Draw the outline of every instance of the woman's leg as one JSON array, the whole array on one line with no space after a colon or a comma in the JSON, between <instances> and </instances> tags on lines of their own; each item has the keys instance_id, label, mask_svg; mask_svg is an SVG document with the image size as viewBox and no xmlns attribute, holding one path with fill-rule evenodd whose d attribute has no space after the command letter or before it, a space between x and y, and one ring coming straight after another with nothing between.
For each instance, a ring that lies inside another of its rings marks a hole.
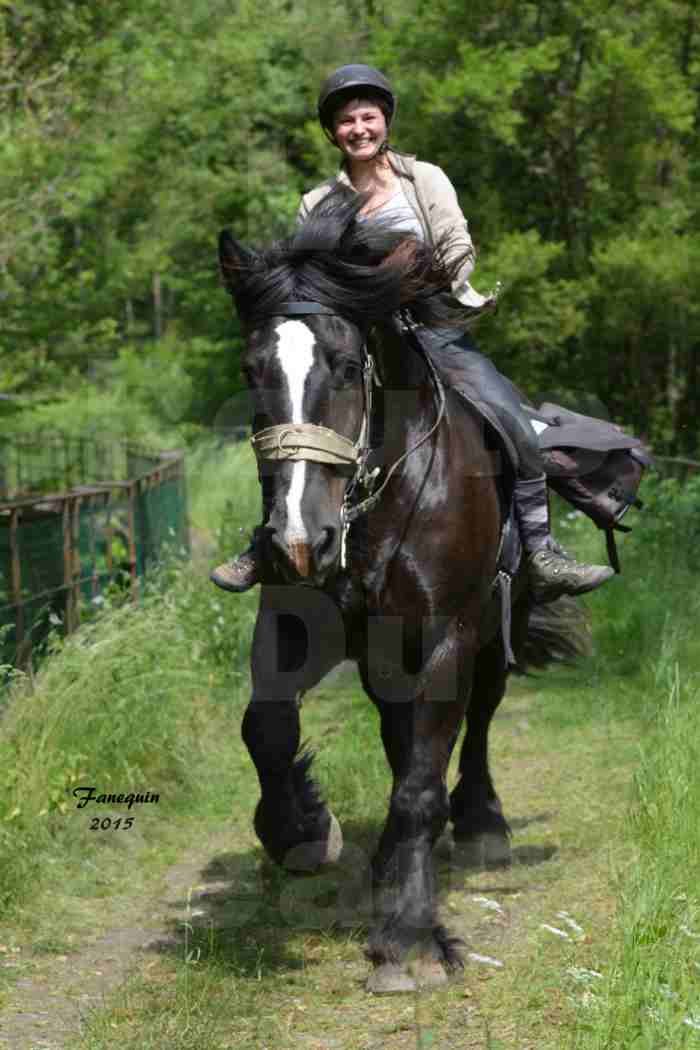
<instances>
[{"instance_id":1,"label":"woman's leg","mask_svg":"<svg viewBox=\"0 0 700 1050\"><path fill-rule=\"evenodd\" d=\"M528 560L533 596L540 602L552 601L564 594L574 595L594 590L614 574L609 566L590 566L579 563L562 551L551 536L547 484L536 434L522 405L521 394L511 382L499 372L490 360L476 350L468 335L442 346L426 345L435 366L446 381L472 401L485 405L488 415L500 424L517 455L516 477L514 489L514 508L523 547Z\"/></svg>"}]
</instances>

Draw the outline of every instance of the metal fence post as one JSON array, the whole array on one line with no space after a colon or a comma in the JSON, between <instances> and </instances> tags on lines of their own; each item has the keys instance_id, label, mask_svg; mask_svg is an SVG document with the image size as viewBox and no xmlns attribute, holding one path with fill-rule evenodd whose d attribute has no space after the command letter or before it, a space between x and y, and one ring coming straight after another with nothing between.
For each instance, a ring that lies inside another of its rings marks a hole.
<instances>
[{"instance_id":1,"label":"metal fence post","mask_svg":"<svg viewBox=\"0 0 700 1050\"><path fill-rule=\"evenodd\" d=\"M15 606L15 632L16 658L19 665L20 662L22 646L24 639L24 613L21 590L21 566L18 537L18 525L21 512L20 508L15 507L11 512L9 534L10 544L12 586L13 602Z\"/></svg>"}]
</instances>

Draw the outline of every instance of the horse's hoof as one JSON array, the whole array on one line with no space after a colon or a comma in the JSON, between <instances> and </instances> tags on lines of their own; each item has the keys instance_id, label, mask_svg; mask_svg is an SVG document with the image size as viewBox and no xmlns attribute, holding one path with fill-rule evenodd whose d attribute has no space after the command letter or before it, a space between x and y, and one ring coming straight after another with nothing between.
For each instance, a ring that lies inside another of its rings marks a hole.
<instances>
[{"instance_id":1,"label":"horse's hoof","mask_svg":"<svg viewBox=\"0 0 700 1050\"><path fill-rule=\"evenodd\" d=\"M432 958L416 959L409 967L410 972L419 987L426 988L436 988L448 983L448 976L444 966L437 960Z\"/></svg>"},{"instance_id":2,"label":"horse's hoof","mask_svg":"<svg viewBox=\"0 0 700 1050\"><path fill-rule=\"evenodd\" d=\"M479 835L461 839L455 836L454 845L453 860L461 866L477 868L488 868L509 867L512 862L512 853L509 836L495 832L487 832Z\"/></svg>"},{"instance_id":3,"label":"horse's hoof","mask_svg":"<svg viewBox=\"0 0 700 1050\"><path fill-rule=\"evenodd\" d=\"M328 865L336 863L340 857L343 845L343 839L340 825L334 815L330 812L330 824L328 836L326 840L314 842L303 842L289 850L285 855L283 865L286 869L292 872L313 872Z\"/></svg>"},{"instance_id":4,"label":"horse's hoof","mask_svg":"<svg viewBox=\"0 0 700 1050\"><path fill-rule=\"evenodd\" d=\"M366 991L376 995L383 995L415 992L417 987L416 981L403 966L393 963L383 963L374 969L366 983Z\"/></svg>"}]
</instances>

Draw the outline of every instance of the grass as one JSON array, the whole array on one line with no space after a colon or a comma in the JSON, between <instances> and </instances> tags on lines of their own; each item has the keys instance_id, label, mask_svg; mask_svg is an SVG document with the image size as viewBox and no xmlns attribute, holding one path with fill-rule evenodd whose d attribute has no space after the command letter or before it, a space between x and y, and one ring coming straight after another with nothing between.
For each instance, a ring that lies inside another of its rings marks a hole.
<instances>
[{"instance_id":1,"label":"grass","mask_svg":"<svg viewBox=\"0 0 700 1050\"><path fill-rule=\"evenodd\" d=\"M631 798L622 830L635 862L622 867L615 880L618 906L609 939L609 960L589 990L574 1039L577 1050L625 1050L629 1048L688 1047L700 1045L700 805L700 642L696 629L700 600L697 578L697 506L700 492L695 482L684 487L653 478L646 484L647 518L621 546L625 576L596 597L596 652L589 666L572 676L580 679L577 699L568 718L573 723L591 716L601 723L632 719L638 723L639 748ZM591 556L591 537L582 538L578 519L570 525L576 547Z\"/></svg>"},{"instance_id":2,"label":"grass","mask_svg":"<svg viewBox=\"0 0 700 1050\"><path fill-rule=\"evenodd\" d=\"M34 680L20 685L4 718L0 752L0 898L6 910L32 891L50 856L61 871L79 856L90 858L96 848L86 827L88 809L77 811L73 790L80 785L93 785L101 792L157 791L161 794L160 816L190 811L203 803L199 770L205 754L211 753L212 712L222 705L221 647L214 638L198 637L196 603L185 577L166 594L148 597L140 608L126 604L63 643L55 642L56 649ZM191 619L188 630L180 620L182 609L188 607ZM137 819L138 826L150 816L142 806Z\"/></svg>"},{"instance_id":3,"label":"grass","mask_svg":"<svg viewBox=\"0 0 700 1050\"><path fill-rule=\"evenodd\" d=\"M700 803L700 716L697 687L689 687L677 667L673 687L641 749L641 759L635 777L635 798L628 816L627 832L636 849L637 862L626 871L618 886L620 901L610 964L591 1006L591 1018L583 1026L577 1046L584 1050L697 1046L700 1039Z\"/></svg>"},{"instance_id":4,"label":"grass","mask_svg":"<svg viewBox=\"0 0 700 1050\"><path fill-rule=\"evenodd\" d=\"M256 603L255 594L228 603L217 595L202 572L174 562L152 581L139 605L114 603L70 639L52 638L50 656L34 676L18 676L3 718L0 740L0 913L21 906L24 897L35 892L37 880L51 874L54 882L84 853L88 861L94 850L93 837L83 829L76 834L75 786L94 785L103 792L158 790L167 801L158 811L173 816L190 814L215 801L216 793L203 786L202 769L219 751L222 732L239 734L231 714L244 704L247 654ZM248 513L242 501L226 518L233 533L237 534L236 513ZM242 451L234 449L229 477L236 477ZM208 466L210 488L217 468L202 454L199 462ZM147 818L142 807L138 823ZM247 492L255 487L248 479Z\"/></svg>"},{"instance_id":5,"label":"grass","mask_svg":"<svg viewBox=\"0 0 700 1050\"><path fill-rule=\"evenodd\" d=\"M373 711L354 680L327 680L304 702L304 733L318 749L317 775L341 822L348 849L337 872L292 880L266 862L251 828L258 786L237 732L248 693L245 664L257 598L216 596L201 570L172 566L139 606L115 607L54 651L34 680L17 684L0 739L0 896L4 909L0 948L22 965L0 969L0 1002L14 1003L14 975L29 980L51 975L66 1000L79 994L56 975L67 952L83 982L81 946L126 923L148 925L149 901L169 901L162 877L188 847L204 860L159 918L170 930L169 946L132 960L132 971L92 1012L73 1050L263 1047L357 1050L414 1046L599 1050L697 1046L700 909L695 876L700 858L698 655L694 626L699 602L688 559L670 537L688 536L690 504L676 520L638 530L622 544L623 576L589 599L595 614L595 654L583 668L561 668L512 685L492 740L495 776L515 829L516 865L507 873L467 873L442 860L443 913L468 942L468 951L503 964L471 960L464 975L432 996L370 1000L363 989L365 914L357 905L358 879L386 814L389 780ZM225 554L238 550L259 509L252 454L246 444L224 453L202 444L189 465L194 524L213 534ZM133 838L91 834L83 812L73 809L72 788L83 781L112 789L159 790L158 810L139 809ZM559 512L556 531L561 541L587 557L602 557L602 538L579 518ZM212 846L205 830L225 820L229 830Z\"/></svg>"},{"instance_id":6,"label":"grass","mask_svg":"<svg viewBox=\"0 0 700 1050\"><path fill-rule=\"evenodd\" d=\"M188 488L191 504L191 520L193 525L215 536L223 553L232 555L246 547L249 532L259 522L261 510L260 492L256 479L255 457L248 441L221 447L215 441L204 440L199 442L188 458Z\"/></svg>"}]
</instances>

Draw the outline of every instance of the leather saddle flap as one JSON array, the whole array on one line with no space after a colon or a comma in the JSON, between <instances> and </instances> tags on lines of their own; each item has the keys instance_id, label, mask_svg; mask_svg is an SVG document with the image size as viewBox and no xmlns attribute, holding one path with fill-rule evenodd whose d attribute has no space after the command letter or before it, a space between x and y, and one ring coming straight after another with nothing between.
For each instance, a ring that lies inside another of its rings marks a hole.
<instances>
[{"instance_id":1,"label":"leather saddle flap","mask_svg":"<svg viewBox=\"0 0 700 1050\"><path fill-rule=\"evenodd\" d=\"M538 434L539 447L543 450L555 448L569 448L603 452L641 447L643 443L638 437L624 433L621 427L608 421L582 415L555 404L544 402L537 411L536 416L548 426Z\"/></svg>"}]
</instances>

